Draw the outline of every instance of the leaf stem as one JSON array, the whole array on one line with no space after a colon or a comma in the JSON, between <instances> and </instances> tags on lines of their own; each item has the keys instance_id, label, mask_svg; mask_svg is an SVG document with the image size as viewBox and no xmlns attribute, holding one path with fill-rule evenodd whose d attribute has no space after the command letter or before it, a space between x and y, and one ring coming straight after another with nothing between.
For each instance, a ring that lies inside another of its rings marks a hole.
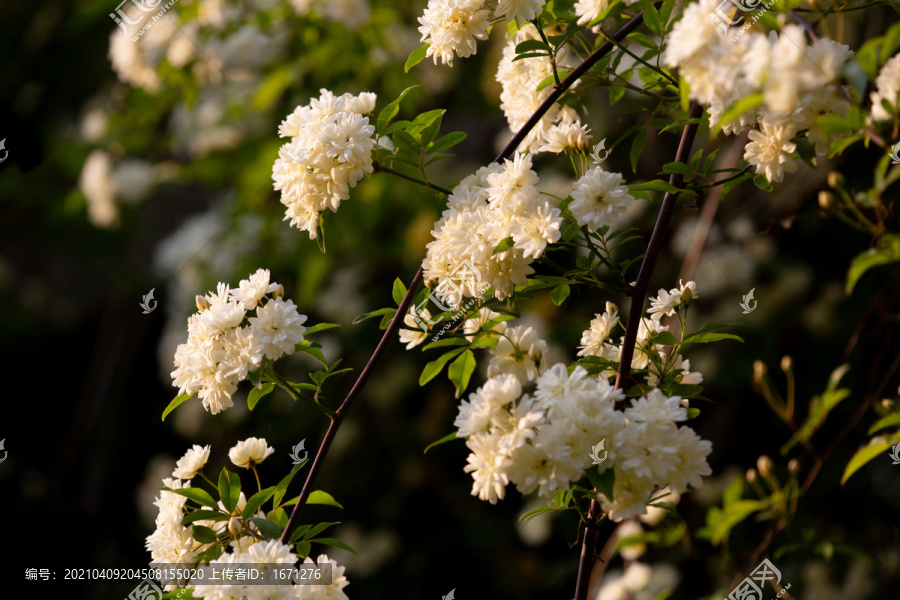
<instances>
[{"instance_id":1,"label":"leaf stem","mask_svg":"<svg viewBox=\"0 0 900 600\"><path fill-rule=\"evenodd\" d=\"M394 169L378 163L373 163L373 168L375 173L387 173L431 189L445 195L450 195L451 191L426 181L405 174Z\"/></svg>"}]
</instances>

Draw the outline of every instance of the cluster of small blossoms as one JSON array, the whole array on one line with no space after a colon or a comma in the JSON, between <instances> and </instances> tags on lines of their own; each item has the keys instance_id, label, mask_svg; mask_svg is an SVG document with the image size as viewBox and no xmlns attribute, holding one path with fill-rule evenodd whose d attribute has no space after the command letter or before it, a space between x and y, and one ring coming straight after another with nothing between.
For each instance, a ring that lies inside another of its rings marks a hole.
<instances>
[{"instance_id":1,"label":"cluster of small blossoms","mask_svg":"<svg viewBox=\"0 0 900 600\"><path fill-rule=\"evenodd\" d=\"M872 107L871 116L874 121L878 121L892 119L900 106L900 53L889 59L883 66L875 80L876 89L870 95ZM883 102L887 103L891 108L891 113L884 107Z\"/></svg>"},{"instance_id":2,"label":"cluster of small blossoms","mask_svg":"<svg viewBox=\"0 0 900 600\"><path fill-rule=\"evenodd\" d=\"M188 341L177 348L174 359L175 370L171 374L174 386L179 388L179 395L198 393L205 409L214 414L233 406L232 397L238 385L249 373L259 368L264 359L275 360L294 353L295 345L303 341L305 315L299 314L293 300L284 300L282 285L270 281L269 270L260 269L233 289L224 283L218 283L217 292L197 297L198 312L188 317ZM252 310L256 315L247 317Z\"/></svg>"},{"instance_id":3,"label":"cluster of small blossoms","mask_svg":"<svg viewBox=\"0 0 900 600\"><path fill-rule=\"evenodd\" d=\"M363 176L373 171L372 158L374 127L366 116L375 109L376 94L367 92L356 96L346 93L338 97L323 88L319 99L312 99L309 105L299 106L279 125L279 136L291 138L290 142L282 146L273 167L274 188L281 191L281 203L287 206L285 220L290 219L291 225L308 232L311 239L316 238L319 213L327 209L336 212L341 201L349 198L349 189L357 184Z\"/></svg>"},{"instance_id":4,"label":"cluster of small blossoms","mask_svg":"<svg viewBox=\"0 0 900 600\"><path fill-rule=\"evenodd\" d=\"M515 284L525 284L527 275L534 272L529 264L542 255L547 245L555 242L560 238L561 211L541 196L535 187L539 179L533 170L531 156L518 154L511 160L506 160L504 165L492 164L465 178L448 198L448 206L434 226L432 233L434 240L428 244L423 265L425 280L438 282L438 289L447 291L453 305L458 305L463 296L475 297L491 287L497 298L502 299L512 295ZM512 237L514 245L507 250L494 254L494 249L507 237Z\"/></svg>"},{"instance_id":5,"label":"cluster of small blossoms","mask_svg":"<svg viewBox=\"0 0 900 600\"><path fill-rule=\"evenodd\" d=\"M657 386L661 370L679 371L674 378L675 383L698 384L702 382L702 374L690 371L690 361L685 359L680 354L671 361L667 360L665 346L648 341L660 332L669 331L669 327L661 323L662 316L674 316L677 309L685 309L693 298L697 298L696 285L692 280L668 291L660 288L658 297L651 298L651 306L648 310L651 319L642 319L637 334L635 348L630 367L638 370L647 369L647 383L652 387ZM607 301L604 313L595 315L588 329L583 332L578 357L596 356L617 364L620 359L621 345L624 341L624 335L620 339L619 345L612 341L611 335L618 326L618 307L614 304ZM611 376L616 373L611 367L602 374Z\"/></svg>"},{"instance_id":6,"label":"cluster of small blossoms","mask_svg":"<svg viewBox=\"0 0 900 600\"><path fill-rule=\"evenodd\" d=\"M265 516L260 510L254 515L243 515L247 500L242 491L235 508L227 521L195 520L194 525L209 527L215 531L218 539L232 538L225 551L217 558L198 568L206 574L200 578L211 583L199 584L173 580L165 581L168 590L183 584L193 591L193 596L213 600L229 600L233 598L303 600L348 600L343 590L349 583L344 575L344 568L324 555L319 555L315 564L331 563L333 579L329 585L286 585L284 577L276 577L268 565L283 565L288 569L298 560L291 547L276 540L263 539L257 527L248 518ZM155 531L146 538L146 548L151 552L151 564L194 564L198 562L197 555L211 548L212 543L201 543L192 537L190 527L181 524L188 512L185 508L186 498L169 490L162 490L154 503L159 509ZM178 462L171 478L163 478L163 485L171 490L190 488L190 480L200 473L209 459L210 447L194 445ZM232 463L241 468L252 468L274 452L263 438L249 438L236 444L228 453ZM260 570L252 585L230 583L214 574L228 568L250 567ZM218 506L220 511L228 513L220 500ZM308 556L303 564L314 564Z\"/></svg>"},{"instance_id":7,"label":"cluster of small blossoms","mask_svg":"<svg viewBox=\"0 0 900 600\"><path fill-rule=\"evenodd\" d=\"M465 58L477 52L477 40L485 40L489 37L487 31L493 20L502 19L524 23L531 20L541 12L546 0L499 0L493 12L486 6L486 0L430 0L422 16L417 19L421 25L418 29L422 36L420 41L430 44L425 57L432 57L435 65L440 60L442 64L451 66L455 57Z\"/></svg>"},{"instance_id":8,"label":"cluster of small blossoms","mask_svg":"<svg viewBox=\"0 0 900 600\"><path fill-rule=\"evenodd\" d=\"M674 27L662 56L663 62L670 67L678 67L680 75L689 83L692 98L709 107L711 125L718 123L726 109L742 99L756 93L763 93L764 103L756 108L746 111L739 119L723 126L724 133L736 134L751 126L744 158L771 182L782 182L785 171L794 172L798 167L791 155L796 149L795 136L803 132L819 154L826 153L831 143L840 136L826 132L815 120L822 114L846 115L847 105L835 83L843 65L854 53L845 45L823 37L808 45L803 28L797 25L785 25L779 34L772 32L767 36L756 32L727 39L731 34L711 17L718 6L717 0L702 0L686 8L682 19Z\"/></svg>"},{"instance_id":9,"label":"cluster of small blossoms","mask_svg":"<svg viewBox=\"0 0 900 600\"><path fill-rule=\"evenodd\" d=\"M523 495L536 491L541 498L551 498L557 490L565 490L584 476L586 469L593 468L591 449L605 439L607 457L596 468L601 473L612 467L615 475L611 498L599 493L598 500L614 522L646 513L653 490L667 486L679 493L702 484L702 477L712 473L705 459L712 451L711 442L701 439L690 427L678 427L677 423L688 418L679 396L668 397L657 389L634 401L624 412L615 410L615 401L624 399L624 392L614 389L606 379L592 377L579 365L570 373L562 363L553 366L537 378L534 393L523 395L521 382L511 374L497 375L462 402L455 423L458 437L464 437L471 453L464 471L473 473L472 494L492 503L504 498L506 486L511 482Z\"/></svg>"}]
</instances>

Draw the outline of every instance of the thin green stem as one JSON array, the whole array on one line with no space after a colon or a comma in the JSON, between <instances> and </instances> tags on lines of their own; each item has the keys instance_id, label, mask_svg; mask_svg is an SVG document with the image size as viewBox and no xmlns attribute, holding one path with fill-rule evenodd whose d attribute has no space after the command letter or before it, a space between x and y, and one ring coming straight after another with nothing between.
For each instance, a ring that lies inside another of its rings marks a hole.
<instances>
[{"instance_id":1,"label":"thin green stem","mask_svg":"<svg viewBox=\"0 0 900 600\"><path fill-rule=\"evenodd\" d=\"M407 175L387 166L382 165L379 163L373 163L373 168L375 173L387 173L433 190L445 195L450 195L451 191L426 181Z\"/></svg>"}]
</instances>

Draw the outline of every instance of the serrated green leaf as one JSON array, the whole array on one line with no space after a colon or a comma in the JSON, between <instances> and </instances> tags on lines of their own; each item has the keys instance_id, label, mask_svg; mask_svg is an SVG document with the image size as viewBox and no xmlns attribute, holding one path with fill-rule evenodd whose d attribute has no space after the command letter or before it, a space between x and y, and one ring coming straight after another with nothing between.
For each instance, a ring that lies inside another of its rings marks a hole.
<instances>
[{"instance_id":1,"label":"serrated green leaf","mask_svg":"<svg viewBox=\"0 0 900 600\"><path fill-rule=\"evenodd\" d=\"M430 145L426 151L429 155L438 153L448 149L458 144L466 139L467 135L465 132L451 132L443 136L438 140Z\"/></svg>"},{"instance_id":2,"label":"serrated green leaf","mask_svg":"<svg viewBox=\"0 0 900 600\"><path fill-rule=\"evenodd\" d=\"M339 503L328 493L320 490L315 490L310 493L307 502L308 505L328 505L343 509L344 507Z\"/></svg>"},{"instance_id":3,"label":"serrated green leaf","mask_svg":"<svg viewBox=\"0 0 900 600\"><path fill-rule=\"evenodd\" d=\"M636 173L637 164L639 158L643 152L645 147L647 135L646 129L640 129L633 139L630 151L630 160L633 173Z\"/></svg>"},{"instance_id":4,"label":"serrated green leaf","mask_svg":"<svg viewBox=\"0 0 900 600\"><path fill-rule=\"evenodd\" d=\"M254 524L265 537L272 539L278 539L282 535L284 528L280 526L268 519L260 517L252 517L247 519Z\"/></svg>"},{"instance_id":5,"label":"serrated green leaf","mask_svg":"<svg viewBox=\"0 0 900 600\"><path fill-rule=\"evenodd\" d=\"M551 295L551 299L554 305L559 306L567 299L570 294L570 286L565 284L558 286L552 290Z\"/></svg>"},{"instance_id":6,"label":"serrated green leaf","mask_svg":"<svg viewBox=\"0 0 900 600\"><path fill-rule=\"evenodd\" d=\"M653 4L649 4L644 8L643 15L644 21L650 31L658 36L662 35L661 19L659 13Z\"/></svg>"},{"instance_id":7,"label":"serrated green leaf","mask_svg":"<svg viewBox=\"0 0 900 600\"><path fill-rule=\"evenodd\" d=\"M423 347L423 351L429 349L438 347L455 346L467 345L468 341L463 338L446 338L432 342L427 345Z\"/></svg>"},{"instance_id":8,"label":"serrated green leaf","mask_svg":"<svg viewBox=\"0 0 900 600\"><path fill-rule=\"evenodd\" d=\"M211 520L217 522L229 520L229 516L219 511L211 510L196 510L188 513L184 516L181 522L183 526L186 526L197 521L204 520Z\"/></svg>"},{"instance_id":9,"label":"serrated green leaf","mask_svg":"<svg viewBox=\"0 0 900 600\"><path fill-rule=\"evenodd\" d=\"M205 526L195 525L191 527L191 536L197 541L204 544L215 543L217 540L217 536L214 530Z\"/></svg>"},{"instance_id":10,"label":"serrated green leaf","mask_svg":"<svg viewBox=\"0 0 900 600\"><path fill-rule=\"evenodd\" d=\"M673 193L677 193L681 191L680 189L662 180L653 180L645 183L629 185L629 190L641 191L645 190L650 191L657 191Z\"/></svg>"},{"instance_id":11,"label":"serrated green leaf","mask_svg":"<svg viewBox=\"0 0 900 600\"><path fill-rule=\"evenodd\" d=\"M224 467L220 473L218 484L218 488L220 499L227 512L233 514L237 506L241 488L240 479L238 475L230 472Z\"/></svg>"},{"instance_id":12,"label":"serrated green leaf","mask_svg":"<svg viewBox=\"0 0 900 600\"><path fill-rule=\"evenodd\" d=\"M716 333L707 332L699 333L699 332L684 339L684 343L707 343L729 339L738 341L742 343L745 341L742 338L734 334Z\"/></svg>"},{"instance_id":13,"label":"serrated green leaf","mask_svg":"<svg viewBox=\"0 0 900 600\"><path fill-rule=\"evenodd\" d=\"M270 382L265 384L258 388L254 387L250 392L247 399L248 409L252 411L261 398L269 394L274 390L275 384Z\"/></svg>"},{"instance_id":14,"label":"serrated green leaf","mask_svg":"<svg viewBox=\"0 0 900 600\"><path fill-rule=\"evenodd\" d=\"M881 443L871 444L859 449L854 455L848 463L841 479L842 487L852 475L866 464L878 456L892 448L892 442L883 442Z\"/></svg>"},{"instance_id":15,"label":"serrated green leaf","mask_svg":"<svg viewBox=\"0 0 900 600\"><path fill-rule=\"evenodd\" d=\"M448 379L453 382L456 388L456 397L459 397L467 388L472 374L477 364L474 354L471 350L466 350L448 367Z\"/></svg>"},{"instance_id":16,"label":"serrated green leaf","mask_svg":"<svg viewBox=\"0 0 900 600\"><path fill-rule=\"evenodd\" d=\"M393 317L397 310L396 308L384 308L369 312L368 312L358 316L353 320L352 324L356 324L361 322L370 318L378 317L384 315L389 315Z\"/></svg>"},{"instance_id":17,"label":"serrated green leaf","mask_svg":"<svg viewBox=\"0 0 900 600\"><path fill-rule=\"evenodd\" d=\"M402 302L407 292L407 288L400 278L398 276L393 284L392 292L392 296L396 304L399 306Z\"/></svg>"},{"instance_id":18,"label":"serrated green leaf","mask_svg":"<svg viewBox=\"0 0 900 600\"><path fill-rule=\"evenodd\" d=\"M721 117L712 130L713 135L717 134L722 130L723 126L731 123L736 120L745 113L761 105L764 101L764 97L762 93L754 93L740 100L731 106L722 113Z\"/></svg>"},{"instance_id":19,"label":"serrated green leaf","mask_svg":"<svg viewBox=\"0 0 900 600\"><path fill-rule=\"evenodd\" d=\"M203 505L209 506L215 509L219 508L217 503L210 494L201 488L188 488L174 489L164 488L168 491L185 497Z\"/></svg>"},{"instance_id":20,"label":"serrated green leaf","mask_svg":"<svg viewBox=\"0 0 900 600\"><path fill-rule=\"evenodd\" d=\"M900 425L900 413L895 413L880 419L870 427L867 434L871 435L880 430L890 427Z\"/></svg>"},{"instance_id":21,"label":"serrated green leaf","mask_svg":"<svg viewBox=\"0 0 900 600\"><path fill-rule=\"evenodd\" d=\"M333 538L315 538L307 541L322 544L337 547L348 551L356 555L356 551L348 545Z\"/></svg>"},{"instance_id":22,"label":"serrated green leaf","mask_svg":"<svg viewBox=\"0 0 900 600\"><path fill-rule=\"evenodd\" d=\"M276 490L276 486L271 486L261 490L250 497L242 511L242 516L246 517L253 516L257 513L265 502L272 498Z\"/></svg>"},{"instance_id":23,"label":"serrated green leaf","mask_svg":"<svg viewBox=\"0 0 900 600\"><path fill-rule=\"evenodd\" d=\"M511 249L514 245L514 241L512 237L507 237L500 241L497 245L493 250L492 254L494 255L505 251Z\"/></svg>"},{"instance_id":24,"label":"serrated green leaf","mask_svg":"<svg viewBox=\"0 0 900 600\"><path fill-rule=\"evenodd\" d=\"M173 410L193 396L193 394L183 394L174 398L168 405L162 414L162 421L166 420L165 419Z\"/></svg>"},{"instance_id":25,"label":"serrated green leaf","mask_svg":"<svg viewBox=\"0 0 900 600\"><path fill-rule=\"evenodd\" d=\"M422 46L412 52L409 56L404 65L404 72L408 73L410 69L426 58L427 52L431 44L423 44Z\"/></svg>"},{"instance_id":26,"label":"serrated green leaf","mask_svg":"<svg viewBox=\"0 0 900 600\"><path fill-rule=\"evenodd\" d=\"M526 52L543 51L549 54L551 49L546 43L540 40L527 40L518 44L515 49L515 54L521 54Z\"/></svg>"},{"instance_id":27,"label":"serrated green leaf","mask_svg":"<svg viewBox=\"0 0 900 600\"><path fill-rule=\"evenodd\" d=\"M886 234L879 241L879 247L870 249L856 256L853 260L847 274L846 293L851 294L858 280L869 270L880 265L889 264L900 260L900 235Z\"/></svg>"},{"instance_id":28,"label":"serrated green leaf","mask_svg":"<svg viewBox=\"0 0 900 600\"><path fill-rule=\"evenodd\" d=\"M335 525L340 524L340 522L323 522L318 524L313 527L304 535L304 539L309 540L323 531L328 528Z\"/></svg>"},{"instance_id":29,"label":"serrated green leaf","mask_svg":"<svg viewBox=\"0 0 900 600\"><path fill-rule=\"evenodd\" d=\"M312 525L306 525L298 526L291 534L287 543L291 544L299 540L311 529Z\"/></svg>"},{"instance_id":30,"label":"serrated green leaf","mask_svg":"<svg viewBox=\"0 0 900 600\"><path fill-rule=\"evenodd\" d=\"M676 345L677 341L673 335L673 334L667 331L663 331L656 333L652 338L653 343L668 346Z\"/></svg>"},{"instance_id":31,"label":"serrated green leaf","mask_svg":"<svg viewBox=\"0 0 900 600\"><path fill-rule=\"evenodd\" d=\"M304 336L308 336L310 335L324 330L341 327L342 326L338 324L322 322L307 328L305 332L304 331Z\"/></svg>"},{"instance_id":32,"label":"serrated green leaf","mask_svg":"<svg viewBox=\"0 0 900 600\"><path fill-rule=\"evenodd\" d=\"M753 180L754 185L758 188L765 191L772 191L773 189L771 184L768 180L765 175L760 174L755 176Z\"/></svg>"}]
</instances>

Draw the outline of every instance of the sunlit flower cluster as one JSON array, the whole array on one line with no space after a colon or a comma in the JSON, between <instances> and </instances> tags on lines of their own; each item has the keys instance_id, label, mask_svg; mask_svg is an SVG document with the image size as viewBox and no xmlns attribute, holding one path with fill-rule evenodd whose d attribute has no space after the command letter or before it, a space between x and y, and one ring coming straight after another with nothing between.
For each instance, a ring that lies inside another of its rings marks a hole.
<instances>
[{"instance_id":1,"label":"sunlit flower cluster","mask_svg":"<svg viewBox=\"0 0 900 600\"><path fill-rule=\"evenodd\" d=\"M248 279L241 281L238 288L232 290L226 283L219 283L216 292L197 297L199 312L188 317L188 340L177 348L174 360L175 369L171 374L174 386L179 388L179 395L198 393L208 411L215 414L233 405L231 398L241 380L260 367L264 359L274 360L293 353L297 344L303 341L305 315L299 314L292 300L284 300L281 285L270 281L269 270L260 269ZM247 315L255 309L255 315Z\"/></svg>"},{"instance_id":2,"label":"sunlit flower cluster","mask_svg":"<svg viewBox=\"0 0 900 600\"><path fill-rule=\"evenodd\" d=\"M429 243L423 264L425 280L437 282L437 289L451 305L457 306L463 297L474 297L491 288L497 298L505 298L511 295L516 284L524 284L528 275L534 272L530 264L542 255L546 247L560 239L561 211L540 195L537 189L538 177L533 170L531 156L518 154L511 160L483 167L460 182L448 199L448 206L433 228L434 241ZM500 242L511 237L514 245L505 251L494 253Z\"/></svg>"},{"instance_id":3,"label":"sunlit flower cluster","mask_svg":"<svg viewBox=\"0 0 900 600\"><path fill-rule=\"evenodd\" d=\"M356 96L346 93L338 97L323 88L319 99L312 99L309 105L298 106L280 125L278 134L291 140L280 148L279 155L273 166L274 188L281 191L281 201L287 208L285 220L290 219L291 225L308 232L311 239L316 238L320 212L327 209L336 212L342 200L349 199L349 189L357 184L364 175L373 172L372 153L375 143L372 136L375 130L365 115L374 111L376 95L368 92Z\"/></svg>"},{"instance_id":4,"label":"sunlit flower cluster","mask_svg":"<svg viewBox=\"0 0 900 600\"><path fill-rule=\"evenodd\" d=\"M608 456L596 467L599 473L613 467L615 476L611 498L600 493L598 498L612 520L617 521L643 514L654 490L668 485L677 492L702 485L702 476L712 474L705 458L711 453L711 443L701 439L689 427L678 427L676 423L687 419L687 413L678 396L667 397L658 388L637 399L623 412L615 409L615 402L625 398L623 391L614 389L605 378L590 377L582 366L577 366L570 374L564 364L556 364L537 377L535 392L522 394L522 384L514 374L496 375L462 402L455 423L458 437L467 437L467 446L471 452L465 471L473 474L472 494L492 503L504 498L507 485L512 482L523 495L536 491L543 498L550 498L559 489L567 489L593 467L592 448L603 441Z\"/></svg>"},{"instance_id":5,"label":"sunlit flower cluster","mask_svg":"<svg viewBox=\"0 0 900 600\"><path fill-rule=\"evenodd\" d=\"M678 67L679 73L690 86L691 97L709 107L711 126L718 123L726 109L749 96L760 93L764 100L762 104L746 111L736 120L723 126L724 133L736 134L752 126L744 158L771 182L781 182L785 173L797 170L796 161L790 155L796 151L795 137L803 131L819 154L824 154L839 134L829 134L818 125L817 118L824 114L846 115L846 105L835 82L843 65L853 54L849 46L821 37L809 45L802 27L791 24L784 26L779 33L772 32L767 36L759 32L739 33L739 29L724 31L709 15L716 13L717 0L701 0L686 8L682 19L674 26L662 58L669 67Z\"/></svg>"}]
</instances>

